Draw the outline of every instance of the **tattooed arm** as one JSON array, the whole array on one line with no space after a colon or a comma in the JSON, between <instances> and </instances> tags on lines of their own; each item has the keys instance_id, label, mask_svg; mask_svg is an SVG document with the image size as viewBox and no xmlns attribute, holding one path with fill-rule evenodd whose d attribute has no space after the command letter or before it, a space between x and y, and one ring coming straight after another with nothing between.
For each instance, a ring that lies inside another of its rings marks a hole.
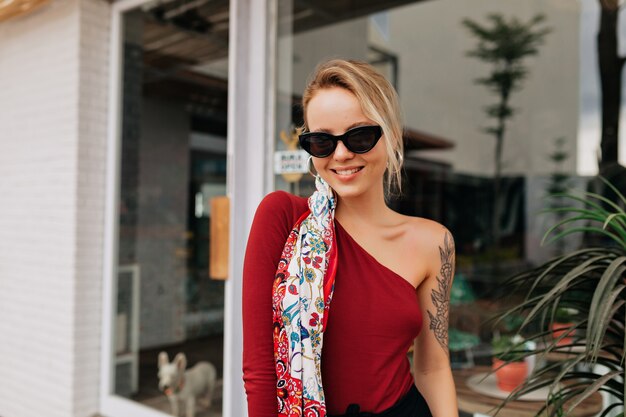
<instances>
[{"instance_id":1,"label":"tattooed arm","mask_svg":"<svg viewBox=\"0 0 626 417\"><path fill-rule=\"evenodd\" d=\"M448 333L450 290L453 279L455 267L455 251L453 238L449 231L436 223L427 234L431 240L428 261L429 269L428 275L416 290L422 310L424 322L422 330L415 341L413 358L415 383L429 405L433 417L447 417L458 416L455 387L450 367L448 347Z\"/></svg>"}]
</instances>

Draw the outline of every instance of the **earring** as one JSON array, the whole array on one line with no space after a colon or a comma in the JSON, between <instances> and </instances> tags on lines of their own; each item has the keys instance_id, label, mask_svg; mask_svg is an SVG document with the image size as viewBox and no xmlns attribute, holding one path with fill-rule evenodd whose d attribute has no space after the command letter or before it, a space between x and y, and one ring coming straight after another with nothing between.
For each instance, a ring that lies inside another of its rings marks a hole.
<instances>
[{"instance_id":1,"label":"earring","mask_svg":"<svg viewBox=\"0 0 626 417\"><path fill-rule=\"evenodd\" d=\"M309 156L308 160L307 161L307 166L309 174L316 178L318 177L318 173L317 172L313 173L312 168L314 168L312 161L312 156Z\"/></svg>"}]
</instances>

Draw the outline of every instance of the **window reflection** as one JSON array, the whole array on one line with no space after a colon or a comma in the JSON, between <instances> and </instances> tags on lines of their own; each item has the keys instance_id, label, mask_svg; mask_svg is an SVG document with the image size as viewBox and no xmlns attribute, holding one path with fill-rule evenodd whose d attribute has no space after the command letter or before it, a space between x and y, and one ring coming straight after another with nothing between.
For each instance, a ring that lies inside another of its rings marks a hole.
<instances>
[{"instance_id":1,"label":"window reflection","mask_svg":"<svg viewBox=\"0 0 626 417\"><path fill-rule=\"evenodd\" d=\"M563 6L562 2L546 1L538 11L526 4L491 1L476 3L449 1L345 2L280 0L279 17L276 131L281 132L302 124L300 101L307 77L319 61L335 57L364 60L377 67L397 88L404 111L405 129L405 151L403 195L390 201L392 207L402 213L434 219L446 225L455 236L457 252L457 273L451 296L450 350L453 368L491 364L491 342L494 330L484 322L500 307L501 298L495 291L508 276L547 259L555 250L539 247L548 220L537 215L550 188L551 176L557 171L569 176L571 186L580 186L586 180L576 174L579 78L575 69L580 61L578 44L556 42L560 38L577 39L580 29L578 5ZM492 124L482 108L495 102L494 96L474 80L488 75L488 66L466 55L477 43L461 22L466 18L482 21L493 11L525 21L540 12L546 14L546 25L552 29L544 44L538 47L538 54L527 62L528 75L522 87L511 96L511 105L517 113L508 123L502 158L502 173L497 193L501 203L498 244L494 246L493 231L494 223L495 139L483 130ZM297 182L276 174L276 187L307 196L314 190L312 176L306 174ZM555 162L553 158L556 137L560 139L560 149L571 157ZM276 149L284 149L282 142L277 138ZM567 245L575 246L577 242L572 239Z\"/></svg>"},{"instance_id":2,"label":"window reflection","mask_svg":"<svg viewBox=\"0 0 626 417\"><path fill-rule=\"evenodd\" d=\"M121 169L117 296L115 328L114 393L167 413L173 412L166 395L183 390L181 375L171 375L168 363L181 363L183 355L188 369L201 362L211 363L202 365L211 388L212 405L199 401L194 414L198 417L221 414L221 387L223 360L224 281L211 279L209 254L212 246L224 243L212 241L209 231L215 216L211 211L211 200L226 194L226 144L229 2L221 0L208 2L150 2L124 14Z\"/></svg>"}]
</instances>

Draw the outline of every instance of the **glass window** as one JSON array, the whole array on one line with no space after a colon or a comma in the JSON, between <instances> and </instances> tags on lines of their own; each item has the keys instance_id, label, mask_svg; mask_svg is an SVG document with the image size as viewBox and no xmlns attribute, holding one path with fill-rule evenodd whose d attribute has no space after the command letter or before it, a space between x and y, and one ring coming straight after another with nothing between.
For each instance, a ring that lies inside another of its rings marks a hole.
<instances>
[{"instance_id":1,"label":"glass window","mask_svg":"<svg viewBox=\"0 0 626 417\"><path fill-rule=\"evenodd\" d=\"M184 354L187 369L203 363L203 380L209 387L206 398L212 397L211 405L201 401L196 403L196 417L221 414L221 386L223 362L224 279L212 273L211 248L225 244L210 234L211 223L223 213L213 212L212 201L226 194L226 150L229 1L218 0L209 2L151 2L123 14L123 110L121 152L121 175L116 318L114 322L114 393L162 411L172 413L166 393L179 393L184 387L183 369L163 368L164 364L183 364L180 354Z\"/></svg>"},{"instance_id":2,"label":"glass window","mask_svg":"<svg viewBox=\"0 0 626 417\"><path fill-rule=\"evenodd\" d=\"M284 138L303 123L300 101L307 77L320 61L336 57L366 61L377 67L397 88L403 109L405 158L402 197L391 200L390 205L401 213L433 219L447 226L455 237L457 254L457 272L451 296L450 347L453 369L470 368L491 364L491 341L495 330L484 322L502 306L496 291L505 278L541 262L565 248L556 246L540 247L540 241L551 219L536 215L545 205L544 198L554 184L555 174L561 175L569 186L585 186L577 161L579 115L580 51L576 38L595 35L581 32L579 3L565 3L561 1L529 2L503 2L496 0L479 2L435 1L351 2L279 0L278 73L276 124L278 150L289 148ZM479 40L463 23L464 18L489 26L488 16L492 12L527 24L536 14L543 14L546 19L531 30L551 29L536 47L538 52L521 60L527 75L507 98L514 115L505 119L501 138L502 152L497 156L497 137L489 127L498 127L499 120L486 112L485 107L501 104L501 97L478 80L489 77L492 65L467 54L478 46ZM313 177L306 172L299 177L276 174L276 187L306 196L313 190ZM572 248L578 242L573 238L565 243Z\"/></svg>"}]
</instances>

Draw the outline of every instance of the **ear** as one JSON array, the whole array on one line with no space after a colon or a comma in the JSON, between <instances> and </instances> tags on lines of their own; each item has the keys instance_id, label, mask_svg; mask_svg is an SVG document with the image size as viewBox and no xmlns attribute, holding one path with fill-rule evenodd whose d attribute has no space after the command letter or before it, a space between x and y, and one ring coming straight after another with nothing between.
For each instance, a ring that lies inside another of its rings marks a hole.
<instances>
[{"instance_id":1,"label":"ear","mask_svg":"<svg viewBox=\"0 0 626 417\"><path fill-rule=\"evenodd\" d=\"M158 366L161 367L169 363L169 361L168 354L164 351L163 351L159 353L158 358Z\"/></svg>"},{"instance_id":2,"label":"ear","mask_svg":"<svg viewBox=\"0 0 626 417\"><path fill-rule=\"evenodd\" d=\"M186 357L184 353L178 353L174 359L173 361L176 365L179 370L184 370L186 367L187 362Z\"/></svg>"}]
</instances>

